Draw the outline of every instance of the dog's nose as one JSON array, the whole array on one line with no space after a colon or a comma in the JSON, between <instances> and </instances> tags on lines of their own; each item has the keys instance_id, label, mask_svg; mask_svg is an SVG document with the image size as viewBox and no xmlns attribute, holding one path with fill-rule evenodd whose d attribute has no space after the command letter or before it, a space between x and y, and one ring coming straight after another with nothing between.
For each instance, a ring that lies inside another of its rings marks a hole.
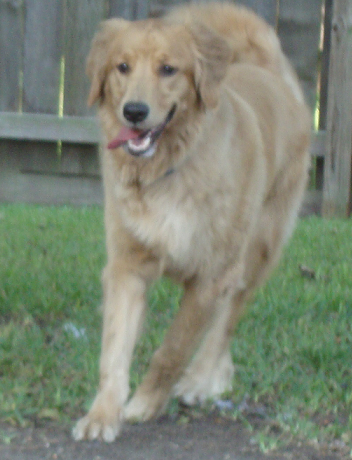
<instances>
[{"instance_id":1,"label":"dog's nose","mask_svg":"<svg viewBox=\"0 0 352 460\"><path fill-rule=\"evenodd\" d=\"M135 124L144 121L147 117L149 113L149 108L147 104L139 102L129 102L125 104L123 111L124 117L129 121Z\"/></svg>"}]
</instances>

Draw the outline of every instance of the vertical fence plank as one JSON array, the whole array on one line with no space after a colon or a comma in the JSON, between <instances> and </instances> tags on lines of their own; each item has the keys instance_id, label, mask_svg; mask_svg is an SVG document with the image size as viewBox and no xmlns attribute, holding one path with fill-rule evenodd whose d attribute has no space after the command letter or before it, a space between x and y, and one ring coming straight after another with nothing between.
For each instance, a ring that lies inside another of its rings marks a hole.
<instances>
[{"instance_id":1,"label":"vertical fence plank","mask_svg":"<svg viewBox=\"0 0 352 460\"><path fill-rule=\"evenodd\" d=\"M109 5L108 17L122 17L129 20L144 19L148 17L150 12L151 5L150 4L150 0L110 0Z\"/></svg>"},{"instance_id":2,"label":"vertical fence plank","mask_svg":"<svg viewBox=\"0 0 352 460\"><path fill-rule=\"evenodd\" d=\"M64 14L65 22L64 54L65 59L63 111L64 115L84 116L94 113L86 107L90 83L85 73L86 61L92 39L98 27L99 22L106 16L107 11L106 4L100 0L88 1L84 0L66 1ZM85 199L90 202L100 202L102 195L100 180L98 154L98 147L90 145L75 145L63 142L60 163L61 170L70 175L77 175L85 178L82 193L86 196ZM75 195L81 192L73 182L72 187L72 202L76 200Z\"/></svg>"},{"instance_id":3,"label":"vertical fence plank","mask_svg":"<svg viewBox=\"0 0 352 460\"><path fill-rule=\"evenodd\" d=\"M23 94L23 111L29 112L57 114L58 110L60 75L60 62L62 54L62 0L52 0L48 2L45 0L25 0L25 13L24 30L25 36L23 78L24 83Z\"/></svg>"},{"instance_id":4,"label":"vertical fence plank","mask_svg":"<svg viewBox=\"0 0 352 460\"><path fill-rule=\"evenodd\" d=\"M278 0L238 0L234 3L239 3L252 9L270 23L271 25L276 26L277 18L277 10ZM182 3L188 3L188 0L155 0L150 2L149 15L154 16L159 16L164 13L173 6L178 5ZM215 0L189 0L190 2L195 3L209 3ZM138 0L141 2L144 0Z\"/></svg>"},{"instance_id":5,"label":"vertical fence plank","mask_svg":"<svg viewBox=\"0 0 352 460\"><path fill-rule=\"evenodd\" d=\"M44 0L24 0L24 45L23 68L23 112L58 114L60 79L60 64L62 53L62 25L63 21L62 8L62 0L52 0L48 2ZM40 164L44 161L55 170L58 162L57 151L57 143L39 142L31 142L25 144L23 153L17 158L20 163L20 169L23 173L18 180L18 193L24 201L31 201L46 202L46 197L50 195L47 184L42 183L37 176L40 171Z\"/></svg>"},{"instance_id":6,"label":"vertical fence plank","mask_svg":"<svg viewBox=\"0 0 352 460\"><path fill-rule=\"evenodd\" d=\"M57 114L58 110L60 75L60 61L62 53L62 2L58 0L53 0L49 3L45 0L24 0L24 45L23 68L23 112ZM57 150L56 143L41 143L31 142L26 145L26 164L39 161L41 155L48 155L55 161Z\"/></svg>"},{"instance_id":7,"label":"vertical fence plank","mask_svg":"<svg viewBox=\"0 0 352 460\"><path fill-rule=\"evenodd\" d=\"M259 15L262 17L273 26L276 27L277 23L278 1L280 0L240 0L236 3L240 3L252 9Z\"/></svg>"},{"instance_id":8,"label":"vertical fence plank","mask_svg":"<svg viewBox=\"0 0 352 460\"><path fill-rule=\"evenodd\" d=\"M88 2L85 0L66 1L65 12L65 29L64 48L65 64L64 87L64 114L69 115L86 115L91 113L87 106L87 100L90 82L86 74L86 61L92 39L98 28L98 24L106 15L106 9L104 3L100 0L92 0Z\"/></svg>"},{"instance_id":9,"label":"vertical fence plank","mask_svg":"<svg viewBox=\"0 0 352 460\"><path fill-rule=\"evenodd\" d=\"M321 59L320 72L319 105L319 114L318 127L319 131L326 131L327 106L327 97L329 81L329 68L331 44L331 36L332 10L333 0L324 0L324 25L323 47ZM324 157L318 157L315 161L315 186L317 190L322 191L323 189L324 173Z\"/></svg>"},{"instance_id":10,"label":"vertical fence plank","mask_svg":"<svg viewBox=\"0 0 352 460\"><path fill-rule=\"evenodd\" d=\"M18 3L23 4L23 38L24 42L22 72L23 78L22 101L22 112L45 113L57 114L58 108L60 58L62 51L61 46L62 0L53 0L49 3L45 0L24 0ZM28 142L18 141L11 154L3 157L1 161L6 161L6 176L2 185L6 194L1 196L6 201L42 202L48 194L48 184L43 184L35 174L35 165L40 164L42 158L50 159L54 168L56 161L56 143L34 142Z\"/></svg>"},{"instance_id":11,"label":"vertical fence plank","mask_svg":"<svg viewBox=\"0 0 352 460\"><path fill-rule=\"evenodd\" d=\"M15 0L4 2L0 2L0 91L0 110L5 111L18 111L20 94L19 80L21 65L22 34L21 31L21 3Z\"/></svg>"},{"instance_id":12,"label":"vertical fence plank","mask_svg":"<svg viewBox=\"0 0 352 460\"><path fill-rule=\"evenodd\" d=\"M280 0L279 7L278 32L285 52L289 57L300 77L306 97L308 103L313 110L316 104L318 68L318 47L320 36L322 0Z\"/></svg>"},{"instance_id":13,"label":"vertical fence plank","mask_svg":"<svg viewBox=\"0 0 352 460\"><path fill-rule=\"evenodd\" d=\"M108 13L108 17L121 17L128 20L132 19L133 15L133 4L131 0L110 0L109 3Z\"/></svg>"},{"instance_id":14,"label":"vertical fence plank","mask_svg":"<svg viewBox=\"0 0 352 460\"><path fill-rule=\"evenodd\" d=\"M320 72L320 102L319 106L320 110L319 121L319 130L326 130L327 106L327 98L329 79L330 52L331 50L331 34L332 16L332 12L333 0L325 0L324 7L324 26L323 49L321 61Z\"/></svg>"},{"instance_id":15,"label":"vertical fence plank","mask_svg":"<svg viewBox=\"0 0 352 460\"><path fill-rule=\"evenodd\" d=\"M21 20L22 9L20 2L13 0L12 1L0 2L0 111L11 111L18 112L20 105L20 78L22 45ZM13 158L18 148L18 143L13 141L0 140L0 201L6 201L11 200L12 196L11 190L14 177L16 174L16 165Z\"/></svg>"},{"instance_id":16,"label":"vertical fence plank","mask_svg":"<svg viewBox=\"0 0 352 460\"><path fill-rule=\"evenodd\" d=\"M136 0L135 3L134 19L144 19L148 17L149 16L150 6L150 0Z\"/></svg>"},{"instance_id":17,"label":"vertical fence plank","mask_svg":"<svg viewBox=\"0 0 352 460\"><path fill-rule=\"evenodd\" d=\"M325 160L325 166L323 200L323 215L327 217L334 216L347 217L352 211L351 189L352 141L352 105L351 101L352 89L352 0L334 0L329 77L327 125L327 154Z\"/></svg>"}]
</instances>

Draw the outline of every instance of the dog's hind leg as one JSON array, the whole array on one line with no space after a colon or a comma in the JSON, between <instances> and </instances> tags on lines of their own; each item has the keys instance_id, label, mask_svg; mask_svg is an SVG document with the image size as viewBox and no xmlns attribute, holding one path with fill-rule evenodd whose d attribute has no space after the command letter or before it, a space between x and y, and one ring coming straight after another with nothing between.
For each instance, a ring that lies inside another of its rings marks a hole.
<instances>
[{"instance_id":1,"label":"dog's hind leg","mask_svg":"<svg viewBox=\"0 0 352 460\"><path fill-rule=\"evenodd\" d=\"M227 332L231 316L232 304L232 299L227 297L219 300L220 305L216 306L217 313L199 348L179 381L174 388L174 394L180 398L186 405L191 405L204 402L208 399L218 397L226 391L232 389L232 384L234 372L234 366L230 351L230 343L232 334Z\"/></svg>"},{"instance_id":2,"label":"dog's hind leg","mask_svg":"<svg viewBox=\"0 0 352 460\"><path fill-rule=\"evenodd\" d=\"M262 231L251 243L247 256L247 266L245 272L245 278L246 288L239 292L230 299L226 299L227 304L224 304L225 299L221 299L222 305L217 306L218 315L205 335L202 343L179 381L174 388L174 394L188 405L202 403L209 399L214 399L233 387L234 366L231 355L230 347L233 334L246 302L251 296L253 291L266 277L278 260L281 247L281 239L271 240L268 234L266 239Z\"/></svg>"},{"instance_id":3,"label":"dog's hind leg","mask_svg":"<svg viewBox=\"0 0 352 460\"><path fill-rule=\"evenodd\" d=\"M292 230L297 211L297 206L287 206L287 203L280 203L281 199L275 199L268 202L263 211L258 227L258 231L253 237L247 252L244 279L246 288L233 297L229 304L217 309L218 315L213 322L198 350L179 381L174 388L174 394L180 397L184 403L191 405L218 397L226 391L231 389L233 381L234 367L231 356L230 347L232 336L239 318L244 310L244 306L256 288L264 282L278 261L280 256L282 247ZM286 200L290 202L290 195L286 193ZM293 193L291 200L296 196ZM221 299L222 303L227 299ZM290 212L285 210L290 208Z\"/></svg>"}]
</instances>

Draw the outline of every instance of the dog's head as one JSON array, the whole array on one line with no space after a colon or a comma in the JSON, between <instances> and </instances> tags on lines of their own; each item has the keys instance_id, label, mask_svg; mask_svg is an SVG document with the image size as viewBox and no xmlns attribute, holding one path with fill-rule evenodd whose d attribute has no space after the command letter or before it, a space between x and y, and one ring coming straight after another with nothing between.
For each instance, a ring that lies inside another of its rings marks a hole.
<instances>
[{"instance_id":1,"label":"dog's head","mask_svg":"<svg viewBox=\"0 0 352 460\"><path fill-rule=\"evenodd\" d=\"M226 73L231 57L231 52L226 41L199 23L190 27L180 24L173 24L159 19L131 22L120 19L112 19L103 22L99 31L93 41L87 64L87 73L91 80L91 87L88 101L90 105L98 101L101 106L107 107L116 121L118 131L109 140L109 147L113 149L122 146L131 154L135 156L151 157L156 150L159 140L172 126L189 120L190 114L214 108L217 104L219 87Z\"/></svg>"}]
</instances>

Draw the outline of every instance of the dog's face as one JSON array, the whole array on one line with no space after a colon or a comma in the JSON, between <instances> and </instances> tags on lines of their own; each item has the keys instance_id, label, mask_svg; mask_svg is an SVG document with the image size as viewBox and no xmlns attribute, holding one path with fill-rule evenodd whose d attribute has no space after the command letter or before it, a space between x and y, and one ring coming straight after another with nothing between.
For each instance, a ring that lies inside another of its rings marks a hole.
<instances>
[{"instance_id":1,"label":"dog's face","mask_svg":"<svg viewBox=\"0 0 352 460\"><path fill-rule=\"evenodd\" d=\"M180 24L172 24L159 20L151 20L130 22L119 19L113 19L104 22L93 43L88 60L87 70L92 82L88 103L91 104L98 100L102 105L107 104L116 118L120 131L116 138L110 139L109 148L124 146L128 153L137 156L151 157L156 150L159 139L169 126L188 117L188 112L205 107L210 108L216 105L218 87L225 74L230 57L230 51L226 42L203 27L191 30Z\"/></svg>"}]
</instances>

